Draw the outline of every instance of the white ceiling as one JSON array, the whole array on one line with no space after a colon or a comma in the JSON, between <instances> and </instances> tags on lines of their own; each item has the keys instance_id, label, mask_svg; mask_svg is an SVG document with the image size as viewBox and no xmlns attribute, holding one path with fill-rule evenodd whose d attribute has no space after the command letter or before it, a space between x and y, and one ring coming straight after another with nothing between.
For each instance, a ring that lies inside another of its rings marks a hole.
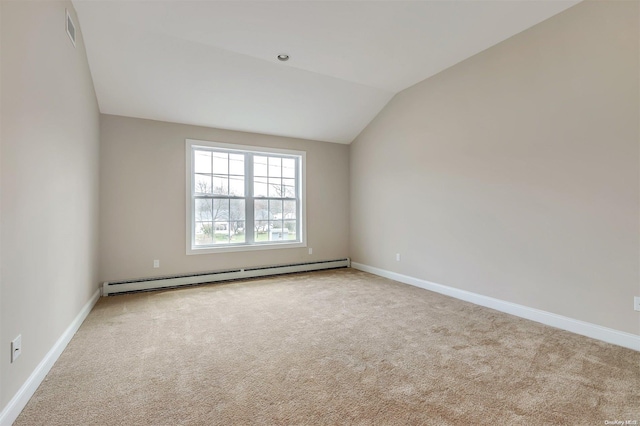
<instances>
[{"instance_id":1,"label":"white ceiling","mask_svg":"<svg viewBox=\"0 0 640 426\"><path fill-rule=\"evenodd\" d=\"M154 1L74 0L74 5L78 14L101 112L111 114L340 143L350 143L396 93L540 22L579 2L575 0L536 0L346 1ZM276 55L286 52L292 58L287 62L278 62Z\"/></svg>"}]
</instances>

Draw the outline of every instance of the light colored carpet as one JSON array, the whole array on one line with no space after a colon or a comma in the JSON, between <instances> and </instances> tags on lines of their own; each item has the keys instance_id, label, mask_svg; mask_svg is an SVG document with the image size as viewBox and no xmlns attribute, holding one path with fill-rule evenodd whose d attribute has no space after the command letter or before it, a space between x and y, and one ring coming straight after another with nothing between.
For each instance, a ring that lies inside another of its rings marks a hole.
<instances>
[{"instance_id":1,"label":"light colored carpet","mask_svg":"<svg viewBox=\"0 0 640 426\"><path fill-rule=\"evenodd\" d=\"M600 342L354 270L344 269L104 298L100 300L16 422L17 425L152 425L321 424L394 425L410 424L441 425L551 424L604 425L605 421L640 419L640 353Z\"/></svg>"}]
</instances>

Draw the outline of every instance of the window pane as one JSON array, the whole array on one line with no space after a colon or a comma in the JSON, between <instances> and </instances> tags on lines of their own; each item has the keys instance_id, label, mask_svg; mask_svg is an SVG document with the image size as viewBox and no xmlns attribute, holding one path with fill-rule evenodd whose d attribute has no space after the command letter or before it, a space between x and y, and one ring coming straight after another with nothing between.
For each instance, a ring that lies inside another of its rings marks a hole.
<instances>
[{"instance_id":1,"label":"window pane","mask_svg":"<svg viewBox=\"0 0 640 426\"><path fill-rule=\"evenodd\" d=\"M258 176L265 177L268 175L267 170L267 157L259 156L254 156L254 176Z\"/></svg>"},{"instance_id":2,"label":"window pane","mask_svg":"<svg viewBox=\"0 0 640 426\"><path fill-rule=\"evenodd\" d=\"M200 222L209 221L213 220L212 212L213 208L212 199L195 199L195 220Z\"/></svg>"},{"instance_id":3,"label":"window pane","mask_svg":"<svg viewBox=\"0 0 640 426\"><path fill-rule=\"evenodd\" d=\"M229 217L229 199L213 199L213 221L228 221Z\"/></svg>"},{"instance_id":4,"label":"window pane","mask_svg":"<svg viewBox=\"0 0 640 426\"><path fill-rule=\"evenodd\" d=\"M196 174L194 181L194 193L201 194L210 194L212 186L211 185L211 176L209 175Z\"/></svg>"},{"instance_id":5,"label":"window pane","mask_svg":"<svg viewBox=\"0 0 640 426\"><path fill-rule=\"evenodd\" d=\"M244 176L244 155L238 154L229 154L229 173L233 175L239 175Z\"/></svg>"},{"instance_id":6,"label":"window pane","mask_svg":"<svg viewBox=\"0 0 640 426\"><path fill-rule=\"evenodd\" d=\"M297 216L297 202L293 200L286 200L285 202L284 200L283 215L284 219L295 219Z\"/></svg>"},{"instance_id":7,"label":"window pane","mask_svg":"<svg viewBox=\"0 0 640 426\"><path fill-rule=\"evenodd\" d=\"M255 200L254 205L254 218L256 221L261 220L259 221L267 220L269 219L268 202L267 200Z\"/></svg>"},{"instance_id":8,"label":"window pane","mask_svg":"<svg viewBox=\"0 0 640 426\"><path fill-rule=\"evenodd\" d=\"M212 244L213 240L212 238L213 234L212 229L213 231L212 222L195 222L195 245L203 245Z\"/></svg>"},{"instance_id":9,"label":"window pane","mask_svg":"<svg viewBox=\"0 0 640 426\"><path fill-rule=\"evenodd\" d=\"M245 200L239 200L233 199L228 201L230 201L229 220L234 221L240 221L238 220L245 221Z\"/></svg>"},{"instance_id":10,"label":"window pane","mask_svg":"<svg viewBox=\"0 0 640 426\"><path fill-rule=\"evenodd\" d=\"M268 157L269 169L269 177L281 177L282 169L281 171L282 163L281 158L277 157Z\"/></svg>"},{"instance_id":11,"label":"window pane","mask_svg":"<svg viewBox=\"0 0 640 426\"><path fill-rule=\"evenodd\" d=\"M283 177L288 178L295 178L295 165L296 161L293 159L288 158L284 158L282 160L283 172L282 170L283 176Z\"/></svg>"},{"instance_id":12,"label":"window pane","mask_svg":"<svg viewBox=\"0 0 640 426\"><path fill-rule=\"evenodd\" d=\"M213 173L218 174L229 174L228 165L228 154L219 152L213 152Z\"/></svg>"},{"instance_id":13,"label":"window pane","mask_svg":"<svg viewBox=\"0 0 640 426\"><path fill-rule=\"evenodd\" d=\"M237 196L241 197L244 196L244 177L232 176L229 179L229 195L233 196Z\"/></svg>"},{"instance_id":14,"label":"window pane","mask_svg":"<svg viewBox=\"0 0 640 426\"><path fill-rule=\"evenodd\" d=\"M273 178L269 178L268 192L268 196L271 197L275 198L279 198L283 196L282 183L282 179L278 178L274 179Z\"/></svg>"},{"instance_id":15,"label":"window pane","mask_svg":"<svg viewBox=\"0 0 640 426\"><path fill-rule=\"evenodd\" d=\"M282 219L283 203L281 200L270 200L269 203L269 219L271 220L275 220Z\"/></svg>"},{"instance_id":16,"label":"window pane","mask_svg":"<svg viewBox=\"0 0 640 426\"><path fill-rule=\"evenodd\" d=\"M257 242L268 241L269 235L269 221L259 220L255 221L255 225L254 232L255 230L254 239Z\"/></svg>"},{"instance_id":17,"label":"window pane","mask_svg":"<svg viewBox=\"0 0 640 426\"><path fill-rule=\"evenodd\" d=\"M194 173L211 173L211 152L207 151L200 151L196 150L194 153Z\"/></svg>"},{"instance_id":18,"label":"window pane","mask_svg":"<svg viewBox=\"0 0 640 426\"><path fill-rule=\"evenodd\" d=\"M287 230L283 228L283 224L282 220L279 220L270 222L270 226L269 239L271 241L279 241L287 239Z\"/></svg>"},{"instance_id":19,"label":"window pane","mask_svg":"<svg viewBox=\"0 0 640 426\"><path fill-rule=\"evenodd\" d=\"M229 187L229 179L225 176L213 176L212 181L213 179L213 195L228 195Z\"/></svg>"},{"instance_id":20,"label":"window pane","mask_svg":"<svg viewBox=\"0 0 640 426\"><path fill-rule=\"evenodd\" d=\"M295 198L295 179L283 179L283 197L286 198Z\"/></svg>"},{"instance_id":21,"label":"window pane","mask_svg":"<svg viewBox=\"0 0 640 426\"><path fill-rule=\"evenodd\" d=\"M245 221L234 221L230 223L231 230L231 243L242 243L246 241L245 234Z\"/></svg>"},{"instance_id":22,"label":"window pane","mask_svg":"<svg viewBox=\"0 0 640 426\"><path fill-rule=\"evenodd\" d=\"M296 228L297 224L295 220L285 220L284 223L284 228L286 231L286 239L291 240L296 240Z\"/></svg>"},{"instance_id":23,"label":"window pane","mask_svg":"<svg viewBox=\"0 0 640 426\"><path fill-rule=\"evenodd\" d=\"M228 244L230 240L229 222L214 222L214 227L215 229L214 234L215 238L214 243L219 244Z\"/></svg>"},{"instance_id":24,"label":"window pane","mask_svg":"<svg viewBox=\"0 0 640 426\"><path fill-rule=\"evenodd\" d=\"M268 193L267 186L267 178L255 178L254 181L254 197L267 197Z\"/></svg>"}]
</instances>

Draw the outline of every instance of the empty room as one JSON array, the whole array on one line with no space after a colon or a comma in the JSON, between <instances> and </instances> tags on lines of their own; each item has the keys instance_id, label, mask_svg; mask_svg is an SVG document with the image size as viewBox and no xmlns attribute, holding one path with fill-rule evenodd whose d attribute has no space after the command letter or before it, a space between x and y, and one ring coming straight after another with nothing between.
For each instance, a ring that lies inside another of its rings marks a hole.
<instances>
[{"instance_id":1,"label":"empty room","mask_svg":"<svg viewBox=\"0 0 640 426\"><path fill-rule=\"evenodd\" d=\"M496 425L634 425L640 423L640 0L243 1L1 0L0 9L0 425Z\"/></svg>"}]
</instances>

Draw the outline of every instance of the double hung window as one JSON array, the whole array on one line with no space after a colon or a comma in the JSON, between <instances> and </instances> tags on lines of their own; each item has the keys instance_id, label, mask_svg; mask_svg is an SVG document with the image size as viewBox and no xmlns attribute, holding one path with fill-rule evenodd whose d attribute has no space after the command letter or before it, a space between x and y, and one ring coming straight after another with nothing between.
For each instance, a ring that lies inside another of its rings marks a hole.
<instances>
[{"instance_id":1,"label":"double hung window","mask_svg":"<svg viewBox=\"0 0 640 426\"><path fill-rule=\"evenodd\" d=\"M187 254L223 251L234 251L304 246L304 152L187 140Z\"/></svg>"}]
</instances>

